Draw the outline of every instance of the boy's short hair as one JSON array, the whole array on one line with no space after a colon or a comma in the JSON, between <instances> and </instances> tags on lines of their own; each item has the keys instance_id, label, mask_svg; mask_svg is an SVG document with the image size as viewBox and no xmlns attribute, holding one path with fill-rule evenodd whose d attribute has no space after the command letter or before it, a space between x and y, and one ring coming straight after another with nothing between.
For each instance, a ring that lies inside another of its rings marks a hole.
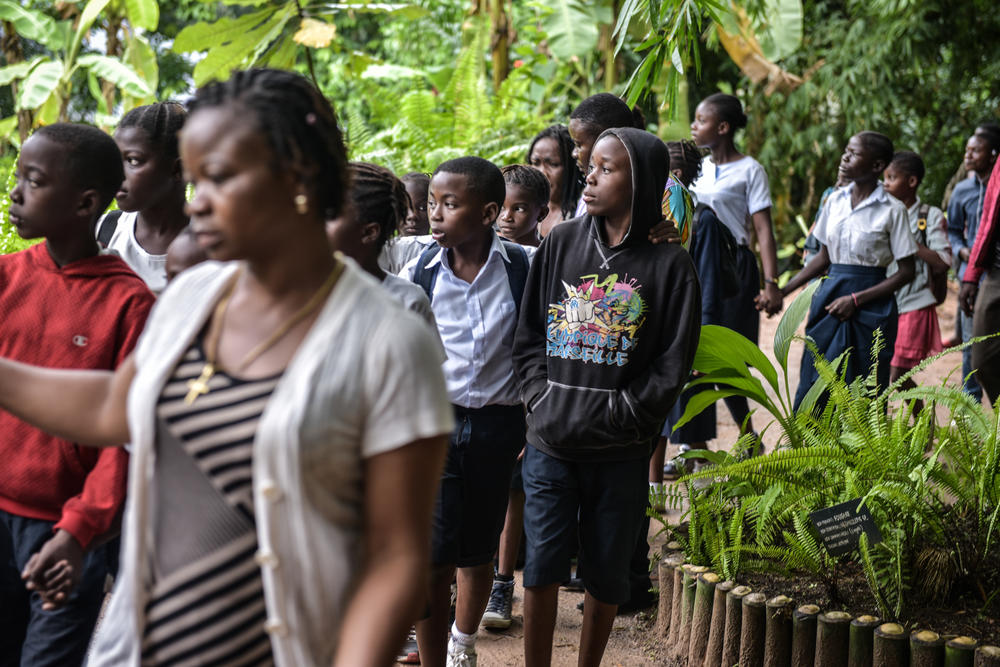
<instances>
[{"instance_id":1,"label":"boy's short hair","mask_svg":"<svg viewBox=\"0 0 1000 667\"><path fill-rule=\"evenodd\" d=\"M905 150L895 152L890 164L897 170L909 176L915 176L918 180L918 184L922 181L925 175L925 165L921 157L916 152Z\"/></svg>"},{"instance_id":2,"label":"boy's short hair","mask_svg":"<svg viewBox=\"0 0 1000 667\"><path fill-rule=\"evenodd\" d=\"M883 162L885 168L892 162L894 154L894 147L892 142L886 135L873 131L862 131L856 135L866 149L871 153L874 160Z\"/></svg>"},{"instance_id":3,"label":"boy's short hair","mask_svg":"<svg viewBox=\"0 0 1000 667\"><path fill-rule=\"evenodd\" d=\"M445 173L458 174L466 177L469 190L483 197L487 203L492 202L502 208L505 198L506 188L504 178L499 168L491 162L480 157L466 156L445 161L436 168L433 174Z\"/></svg>"},{"instance_id":4,"label":"boy's short hair","mask_svg":"<svg viewBox=\"0 0 1000 667\"><path fill-rule=\"evenodd\" d=\"M606 129L620 127L632 127L645 128L643 122L629 106L620 98L610 93L598 93L585 99L571 112L570 119L577 120L594 128L598 134Z\"/></svg>"},{"instance_id":5,"label":"boy's short hair","mask_svg":"<svg viewBox=\"0 0 1000 667\"><path fill-rule=\"evenodd\" d=\"M99 197L99 213L103 213L116 194L124 179L124 174L121 154L113 138L102 130L89 125L70 123L57 123L37 129L35 133L65 148L64 163L73 184L83 189L95 189Z\"/></svg>"},{"instance_id":6,"label":"boy's short hair","mask_svg":"<svg viewBox=\"0 0 1000 667\"><path fill-rule=\"evenodd\" d=\"M409 172L400 177L400 179L404 184L409 183L413 183L426 190L429 185L430 177L427 173L421 172Z\"/></svg>"},{"instance_id":7,"label":"boy's short hair","mask_svg":"<svg viewBox=\"0 0 1000 667\"><path fill-rule=\"evenodd\" d=\"M501 169L505 183L509 185L519 185L533 196L533 204L540 206L547 206L550 196L550 184L544 174L539 170L528 165L516 164L506 166Z\"/></svg>"},{"instance_id":8,"label":"boy's short hair","mask_svg":"<svg viewBox=\"0 0 1000 667\"><path fill-rule=\"evenodd\" d=\"M987 141L994 156L1000 149L1000 125L991 121L985 121L977 125L974 136L978 136Z\"/></svg>"}]
</instances>

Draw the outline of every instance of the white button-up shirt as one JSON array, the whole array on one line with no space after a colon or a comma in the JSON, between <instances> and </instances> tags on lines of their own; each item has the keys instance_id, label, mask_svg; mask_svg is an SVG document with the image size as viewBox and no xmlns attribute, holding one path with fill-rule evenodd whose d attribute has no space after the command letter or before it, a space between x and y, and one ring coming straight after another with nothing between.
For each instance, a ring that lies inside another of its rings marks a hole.
<instances>
[{"instance_id":1,"label":"white button-up shirt","mask_svg":"<svg viewBox=\"0 0 1000 667\"><path fill-rule=\"evenodd\" d=\"M914 255L918 248L910 228L906 206L886 193L880 182L866 199L852 209L851 194L855 185L853 182L835 191L828 197L813 232L816 239L827 247L831 263L879 267L886 267L894 260Z\"/></svg>"},{"instance_id":2,"label":"white button-up shirt","mask_svg":"<svg viewBox=\"0 0 1000 667\"><path fill-rule=\"evenodd\" d=\"M499 238L494 234L487 260L473 281L468 283L455 275L448 261L447 251L442 248L428 264L427 269L439 266L432 292L431 305L447 358L443 364L447 390L451 402L464 408L479 408L489 405L515 405L520 403L512 365L513 334L518 320L505 265L510 259ZM412 281L418 257L407 263L400 275Z\"/></svg>"}]
</instances>

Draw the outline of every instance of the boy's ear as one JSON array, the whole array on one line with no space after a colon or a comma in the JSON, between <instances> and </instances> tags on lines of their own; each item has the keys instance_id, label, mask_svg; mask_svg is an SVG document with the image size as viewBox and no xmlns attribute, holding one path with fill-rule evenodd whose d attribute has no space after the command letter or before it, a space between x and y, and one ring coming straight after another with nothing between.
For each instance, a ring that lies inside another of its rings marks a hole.
<instances>
[{"instance_id":1,"label":"boy's ear","mask_svg":"<svg viewBox=\"0 0 1000 667\"><path fill-rule=\"evenodd\" d=\"M549 209L548 205L544 205L540 207L537 222L542 222L549 213Z\"/></svg>"},{"instance_id":2,"label":"boy's ear","mask_svg":"<svg viewBox=\"0 0 1000 667\"><path fill-rule=\"evenodd\" d=\"M96 189L86 189L81 192L77 200L76 213L82 217L90 219L94 219L102 213L100 209L100 196Z\"/></svg>"},{"instance_id":3,"label":"boy's ear","mask_svg":"<svg viewBox=\"0 0 1000 667\"><path fill-rule=\"evenodd\" d=\"M361 228L361 242L366 245L372 244L376 242L380 234L381 230L379 223L375 222L369 222L363 224Z\"/></svg>"},{"instance_id":4,"label":"boy's ear","mask_svg":"<svg viewBox=\"0 0 1000 667\"><path fill-rule=\"evenodd\" d=\"M875 174L877 178L881 177L888 165L887 161L881 160L875 160L872 164L872 170Z\"/></svg>"},{"instance_id":5,"label":"boy's ear","mask_svg":"<svg viewBox=\"0 0 1000 667\"><path fill-rule=\"evenodd\" d=\"M907 178L907 183L910 188L914 190L918 189L919 183L919 179L914 175L909 175Z\"/></svg>"},{"instance_id":6,"label":"boy's ear","mask_svg":"<svg viewBox=\"0 0 1000 667\"><path fill-rule=\"evenodd\" d=\"M721 121L718 125L718 134L722 135L729 134L731 129L730 125L728 121Z\"/></svg>"},{"instance_id":7,"label":"boy's ear","mask_svg":"<svg viewBox=\"0 0 1000 667\"><path fill-rule=\"evenodd\" d=\"M484 226L492 226L496 221L500 212L500 206L495 202L489 202L484 205L483 212L483 222Z\"/></svg>"}]
</instances>

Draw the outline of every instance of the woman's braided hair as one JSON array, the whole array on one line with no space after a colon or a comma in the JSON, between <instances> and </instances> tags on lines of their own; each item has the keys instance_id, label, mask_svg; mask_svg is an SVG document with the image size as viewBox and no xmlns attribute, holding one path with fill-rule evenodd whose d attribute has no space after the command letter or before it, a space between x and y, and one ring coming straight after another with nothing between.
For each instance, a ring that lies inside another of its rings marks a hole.
<instances>
[{"instance_id":1,"label":"woman's braided hair","mask_svg":"<svg viewBox=\"0 0 1000 667\"><path fill-rule=\"evenodd\" d=\"M277 159L276 169L290 169L299 173L303 183L317 203L323 220L333 219L340 214L349 185L345 147L333 108L317 89L303 76L282 70L257 68L236 72L226 81L207 84L198 90L189 105L189 113L212 107L232 105L252 113Z\"/></svg>"},{"instance_id":2,"label":"woman's braided hair","mask_svg":"<svg viewBox=\"0 0 1000 667\"><path fill-rule=\"evenodd\" d=\"M351 190L352 212L360 223L375 222L379 224L380 230L376 251L380 251L406 217L409 204L409 198L402 181L389 170L381 166L363 162L350 162Z\"/></svg>"},{"instance_id":3,"label":"woman's braided hair","mask_svg":"<svg viewBox=\"0 0 1000 667\"><path fill-rule=\"evenodd\" d=\"M178 133L181 129L187 117L187 112L181 103L173 101L165 101L135 108L126 113L118 124L117 129L136 128L143 130L148 137L152 146L165 158L173 161L179 157L178 142Z\"/></svg>"}]
</instances>

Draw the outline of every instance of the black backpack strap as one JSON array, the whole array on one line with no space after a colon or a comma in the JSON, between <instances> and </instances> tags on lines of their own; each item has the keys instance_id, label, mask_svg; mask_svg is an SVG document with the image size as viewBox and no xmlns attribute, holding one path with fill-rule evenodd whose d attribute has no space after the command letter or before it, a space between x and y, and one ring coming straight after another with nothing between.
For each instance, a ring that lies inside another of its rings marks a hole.
<instances>
[{"instance_id":1,"label":"black backpack strap","mask_svg":"<svg viewBox=\"0 0 1000 667\"><path fill-rule=\"evenodd\" d=\"M511 292L515 305L516 312L519 313L527 278L529 267L529 263L526 250L521 245L501 239L503 245L506 251L509 261L504 263Z\"/></svg>"},{"instance_id":2,"label":"black backpack strap","mask_svg":"<svg viewBox=\"0 0 1000 667\"><path fill-rule=\"evenodd\" d=\"M102 248L106 249L113 235L117 228L118 222L122 214L122 210L113 210L105 215L101 222L98 230L97 239Z\"/></svg>"},{"instance_id":3,"label":"black backpack strap","mask_svg":"<svg viewBox=\"0 0 1000 667\"><path fill-rule=\"evenodd\" d=\"M930 208L930 204L922 203L918 211L918 242L922 245L927 246L927 233L928 217Z\"/></svg>"},{"instance_id":4,"label":"black backpack strap","mask_svg":"<svg viewBox=\"0 0 1000 667\"><path fill-rule=\"evenodd\" d=\"M435 243L424 250L421 254L414 269L412 277L412 281L421 287L425 292L429 301L432 301L433 288L435 284L440 267L439 263L428 269L428 265L440 250L440 247Z\"/></svg>"}]
</instances>

